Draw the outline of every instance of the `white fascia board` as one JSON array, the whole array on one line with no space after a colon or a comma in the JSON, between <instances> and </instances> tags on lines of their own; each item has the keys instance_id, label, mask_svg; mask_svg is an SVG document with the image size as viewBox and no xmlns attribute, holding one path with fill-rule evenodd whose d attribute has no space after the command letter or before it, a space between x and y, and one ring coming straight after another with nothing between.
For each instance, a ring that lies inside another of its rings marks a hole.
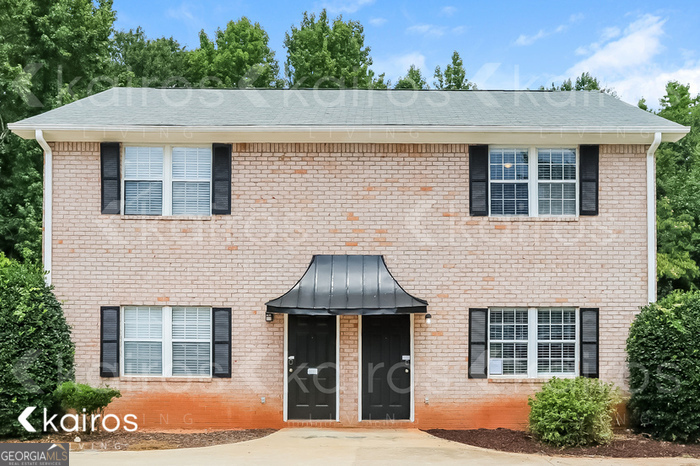
<instances>
[{"instance_id":1,"label":"white fascia board","mask_svg":"<svg viewBox=\"0 0 700 466\"><path fill-rule=\"evenodd\" d=\"M182 142L197 143L224 139L229 142L292 142L309 143L318 142L371 143L523 143L529 144L544 143L651 144L655 133L662 133L662 142L675 142L689 132L689 127L666 128L648 127L563 127L451 126L399 126L395 125L377 126L233 126L139 126L135 125L113 126L35 125L9 124L8 128L24 139L34 139L35 129L41 129L48 141L92 142L118 141L127 142Z\"/></svg>"}]
</instances>

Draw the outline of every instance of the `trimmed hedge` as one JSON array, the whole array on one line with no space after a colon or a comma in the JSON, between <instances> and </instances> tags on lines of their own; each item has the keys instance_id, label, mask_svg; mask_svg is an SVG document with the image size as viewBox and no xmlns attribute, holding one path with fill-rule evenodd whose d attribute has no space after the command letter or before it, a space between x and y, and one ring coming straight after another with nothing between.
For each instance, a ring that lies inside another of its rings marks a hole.
<instances>
[{"instance_id":1,"label":"trimmed hedge","mask_svg":"<svg viewBox=\"0 0 700 466\"><path fill-rule=\"evenodd\" d=\"M529 399L531 410L529 416L529 429L540 441L559 447L572 447L607 443L613 438L612 423L616 407L620 400L619 390L611 383L605 383L597 379L579 377L571 379L561 379L554 377L543 385L542 389Z\"/></svg>"},{"instance_id":2,"label":"trimmed hedge","mask_svg":"<svg viewBox=\"0 0 700 466\"><path fill-rule=\"evenodd\" d=\"M700 439L700 293L674 293L657 302L644 307L633 322L627 342L631 397L629 404L632 421L638 428L657 438L671 441L696 442Z\"/></svg>"},{"instance_id":3,"label":"trimmed hedge","mask_svg":"<svg viewBox=\"0 0 700 466\"><path fill-rule=\"evenodd\" d=\"M7 258L0 252L0 436L18 436L25 437L29 435L16 419L26 407L33 406L37 408L28 420L35 425L44 408L55 409L54 391L60 383L73 378L74 347L70 337L70 330L66 322L59 302L44 281L44 274L40 265L23 264Z\"/></svg>"}]
</instances>

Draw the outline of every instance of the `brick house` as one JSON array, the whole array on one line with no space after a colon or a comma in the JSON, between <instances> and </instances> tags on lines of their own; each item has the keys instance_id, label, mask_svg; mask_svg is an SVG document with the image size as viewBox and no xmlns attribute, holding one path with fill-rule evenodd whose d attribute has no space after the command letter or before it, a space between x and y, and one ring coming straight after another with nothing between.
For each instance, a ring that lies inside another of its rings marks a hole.
<instances>
[{"instance_id":1,"label":"brick house","mask_svg":"<svg viewBox=\"0 0 700 466\"><path fill-rule=\"evenodd\" d=\"M74 333L77 380L120 388L124 396L111 406L113 413L135 413L140 427L213 429L311 425L385 425L429 428L524 427L527 415L527 397L551 376L592 376L625 386L625 341L629 325L639 307L655 299L655 228L654 153L660 141L676 141L690 130L601 93L522 91L420 91L208 90L115 88L9 126L18 136L37 139L45 150L44 263Z\"/></svg>"}]
</instances>

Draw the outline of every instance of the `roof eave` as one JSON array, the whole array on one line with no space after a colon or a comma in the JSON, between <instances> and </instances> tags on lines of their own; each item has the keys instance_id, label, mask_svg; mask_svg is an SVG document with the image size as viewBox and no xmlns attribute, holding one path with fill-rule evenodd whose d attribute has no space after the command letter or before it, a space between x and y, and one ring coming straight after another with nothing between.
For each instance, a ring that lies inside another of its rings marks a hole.
<instances>
[{"instance_id":1,"label":"roof eave","mask_svg":"<svg viewBox=\"0 0 700 466\"><path fill-rule=\"evenodd\" d=\"M23 139L34 139L36 130L41 129L49 141L97 142L118 140L123 141L144 141L149 139L171 140L180 142L217 137L229 136L230 140L238 142L270 142L270 135L274 134L274 142L338 142L459 143L487 143L502 139L498 135L528 135L538 137L558 137L564 140L579 140L589 142L598 138L611 143L651 143L655 133L661 132L663 142L676 142L690 131L690 127L678 125L673 127L639 126L600 127L592 126L564 126L554 127L532 126L419 126L399 125L293 126L274 125L244 126L187 126L165 125L50 125L12 123L7 127Z\"/></svg>"}]
</instances>

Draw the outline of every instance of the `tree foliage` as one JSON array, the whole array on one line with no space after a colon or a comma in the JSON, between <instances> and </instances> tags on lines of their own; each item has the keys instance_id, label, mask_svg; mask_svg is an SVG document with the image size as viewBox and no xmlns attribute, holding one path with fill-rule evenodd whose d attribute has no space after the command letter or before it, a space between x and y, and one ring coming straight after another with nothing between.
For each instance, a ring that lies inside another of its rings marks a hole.
<instances>
[{"instance_id":1,"label":"tree foliage","mask_svg":"<svg viewBox=\"0 0 700 466\"><path fill-rule=\"evenodd\" d=\"M279 66L274 53L269 46L269 36L259 23L252 23L246 16L238 20L229 22L224 30L217 29L213 42L202 29L200 33L200 47L190 52L187 58L187 73L190 83L204 87L246 88L250 87L261 88L270 88L281 87L283 82L279 77Z\"/></svg>"},{"instance_id":2,"label":"tree foliage","mask_svg":"<svg viewBox=\"0 0 700 466\"><path fill-rule=\"evenodd\" d=\"M700 288L700 233L697 228L700 224L700 145L700 96L691 96L688 86L675 82L668 82L666 89L666 95L660 100L661 108L658 115L673 121L691 127L691 132L677 143L662 143L657 151L657 266L659 295L663 296L674 289L693 290Z\"/></svg>"},{"instance_id":3,"label":"tree foliage","mask_svg":"<svg viewBox=\"0 0 700 466\"><path fill-rule=\"evenodd\" d=\"M670 441L693 442L700 441L700 349L697 343L700 339L700 294L676 292L643 308L632 324L627 342L631 396L629 404L634 424L655 437Z\"/></svg>"},{"instance_id":4,"label":"tree foliage","mask_svg":"<svg viewBox=\"0 0 700 466\"><path fill-rule=\"evenodd\" d=\"M53 392L60 383L73 378L74 348L61 306L49 286L45 285L43 273L39 264L23 264L7 258L0 252L0 419L0 437L8 435L21 436L27 434L16 419L27 406L36 406L40 412L44 408L51 410L55 407Z\"/></svg>"},{"instance_id":5,"label":"tree foliage","mask_svg":"<svg viewBox=\"0 0 700 466\"><path fill-rule=\"evenodd\" d=\"M12 257L37 260L41 257L42 177L43 155L36 141L24 141L6 130L7 124L51 109L111 86L111 80L106 79L110 65L110 36L115 16L111 1L67 0L52 2L36 0L3 1L0 7L0 166L0 250Z\"/></svg>"},{"instance_id":6,"label":"tree foliage","mask_svg":"<svg viewBox=\"0 0 700 466\"><path fill-rule=\"evenodd\" d=\"M457 51L454 51L451 59L451 63L446 66L443 74L439 66L436 67L434 75L435 78L434 87L441 90L465 90L476 89L475 84L469 81L466 77L466 70L464 69L463 62Z\"/></svg>"},{"instance_id":7,"label":"tree foliage","mask_svg":"<svg viewBox=\"0 0 700 466\"><path fill-rule=\"evenodd\" d=\"M115 81L115 85L124 86L151 87L173 87L186 85L184 78L187 68L187 51L172 37L168 38L148 39L142 28L138 26L136 30L114 32L111 49L112 65L111 76Z\"/></svg>"},{"instance_id":8,"label":"tree foliage","mask_svg":"<svg viewBox=\"0 0 700 466\"><path fill-rule=\"evenodd\" d=\"M552 84L549 88L543 87L539 88L543 90L566 91L593 91L598 90L609 94L617 98L616 92L611 88L606 88L602 87L600 81L587 72L584 72L572 82L571 77L564 81L559 85Z\"/></svg>"},{"instance_id":9,"label":"tree foliage","mask_svg":"<svg viewBox=\"0 0 700 466\"><path fill-rule=\"evenodd\" d=\"M370 68L372 61L370 54L370 47L366 46L363 26L357 21L343 21L342 15L330 21L324 8L318 17L305 11L299 27L292 25L290 32L285 33L284 45L287 50L287 58L285 64L285 71L289 86L297 88L328 88L332 89L353 88L383 88L383 75L376 78Z\"/></svg>"},{"instance_id":10,"label":"tree foliage","mask_svg":"<svg viewBox=\"0 0 700 466\"><path fill-rule=\"evenodd\" d=\"M394 88L397 89L414 89L412 90L428 89L429 87L426 81L421 72L421 70L413 65L411 65L405 76L399 78Z\"/></svg>"}]
</instances>

